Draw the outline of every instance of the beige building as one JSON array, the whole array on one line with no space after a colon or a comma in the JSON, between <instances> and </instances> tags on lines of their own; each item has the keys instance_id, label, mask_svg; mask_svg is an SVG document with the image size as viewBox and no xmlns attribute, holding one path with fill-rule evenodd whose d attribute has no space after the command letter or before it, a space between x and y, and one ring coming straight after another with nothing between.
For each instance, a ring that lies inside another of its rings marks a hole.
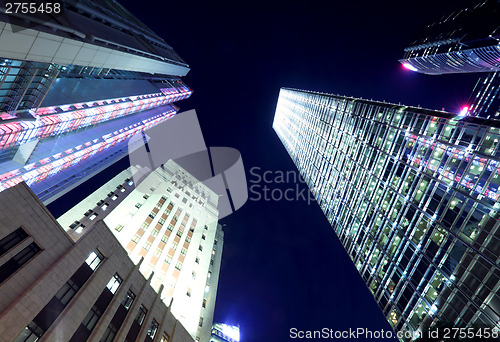
<instances>
[{"instance_id":1,"label":"beige building","mask_svg":"<svg viewBox=\"0 0 500 342\"><path fill-rule=\"evenodd\" d=\"M135 263L144 259L139 270L147 277L152 276L152 285L157 290L164 287L160 298L166 303L171 303L171 310L195 340L204 342L210 340L223 243L223 233L218 221L217 203L220 196L196 179L172 160L142 179L139 185L134 184L132 174L141 171L133 167L122 172L59 218L58 222L77 242L96 221L102 218Z\"/></svg>"},{"instance_id":2,"label":"beige building","mask_svg":"<svg viewBox=\"0 0 500 342\"><path fill-rule=\"evenodd\" d=\"M143 261L134 264L116 238L102 221L96 221L75 243L24 182L0 192L0 341L18 342L33 341L97 341L101 342L124 341L187 342L193 339L161 299L163 287L157 293L150 284L152 276L147 279L138 271Z\"/></svg>"}]
</instances>

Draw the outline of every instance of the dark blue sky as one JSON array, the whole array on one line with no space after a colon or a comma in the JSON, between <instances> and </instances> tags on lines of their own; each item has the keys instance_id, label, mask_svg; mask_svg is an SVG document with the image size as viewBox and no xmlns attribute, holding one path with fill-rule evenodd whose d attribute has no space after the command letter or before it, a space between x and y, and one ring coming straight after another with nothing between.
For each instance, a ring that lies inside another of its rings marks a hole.
<instances>
[{"instance_id":1,"label":"dark blue sky","mask_svg":"<svg viewBox=\"0 0 500 342\"><path fill-rule=\"evenodd\" d=\"M322 2L211 1L121 1L124 6L173 46L192 68L185 81L195 91L190 99L179 103L182 110L196 109L208 146L229 146L240 150L249 180L256 180L248 171L253 167L260 167L262 172L296 170L294 165L271 127L279 89L284 86L428 107L456 111L465 103L475 82L474 75L430 76L413 73L402 69L397 60L402 57L404 47L424 25L463 1L422 0L417 2L388 1ZM224 249L214 321L240 324L242 340L253 342L271 342L290 341L289 329L311 330L325 328L343 330L351 328L391 329L320 209L315 203L260 200L247 202L243 208L223 220L225 235ZM295 187L295 184L270 184L271 188ZM103 174L102 180L112 176Z\"/></svg>"}]
</instances>

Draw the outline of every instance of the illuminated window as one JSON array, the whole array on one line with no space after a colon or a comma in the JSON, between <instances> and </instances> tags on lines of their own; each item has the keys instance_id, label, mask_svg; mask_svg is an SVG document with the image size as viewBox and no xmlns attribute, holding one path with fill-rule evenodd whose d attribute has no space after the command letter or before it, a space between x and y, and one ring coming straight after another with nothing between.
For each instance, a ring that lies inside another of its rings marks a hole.
<instances>
[{"instance_id":1,"label":"illuminated window","mask_svg":"<svg viewBox=\"0 0 500 342\"><path fill-rule=\"evenodd\" d=\"M90 254L85 261L89 266L92 270L95 270L99 265L103 259L104 258L100 251L96 250L90 253Z\"/></svg>"},{"instance_id":2,"label":"illuminated window","mask_svg":"<svg viewBox=\"0 0 500 342\"><path fill-rule=\"evenodd\" d=\"M152 339L153 339L156 334L159 325L158 323L154 318L148 330L147 335L148 336Z\"/></svg>"},{"instance_id":3,"label":"illuminated window","mask_svg":"<svg viewBox=\"0 0 500 342\"><path fill-rule=\"evenodd\" d=\"M141 327L143 323L145 318L148 311L142 304L139 309L139 311L135 319L136 323L137 322Z\"/></svg>"},{"instance_id":4,"label":"illuminated window","mask_svg":"<svg viewBox=\"0 0 500 342\"><path fill-rule=\"evenodd\" d=\"M107 286L111 293L115 294L118 288L122 282L122 280L119 275L115 273L114 275L108 283Z\"/></svg>"},{"instance_id":5,"label":"illuminated window","mask_svg":"<svg viewBox=\"0 0 500 342\"><path fill-rule=\"evenodd\" d=\"M126 295L121 304L122 305L126 308L128 311L132 304L135 299L135 294L130 290L129 289Z\"/></svg>"}]
</instances>

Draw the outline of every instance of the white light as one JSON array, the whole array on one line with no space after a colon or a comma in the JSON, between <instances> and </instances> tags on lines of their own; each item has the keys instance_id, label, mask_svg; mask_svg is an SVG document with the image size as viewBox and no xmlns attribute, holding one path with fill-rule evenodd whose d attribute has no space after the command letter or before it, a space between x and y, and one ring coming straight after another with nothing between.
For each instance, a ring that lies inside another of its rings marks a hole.
<instances>
[{"instance_id":1,"label":"white light","mask_svg":"<svg viewBox=\"0 0 500 342\"><path fill-rule=\"evenodd\" d=\"M240 335L239 328L237 327L230 326L225 324L221 324L222 329L222 333L228 337L238 342L240 341Z\"/></svg>"},{"instance_id":2,"label":"white light","mask_svg":"<svg viewBox=\"0 0 500 342\"><path fill-rule=\"evenodd\" d=\"M418 69L414 67L414 66L408 63L403 63L402 66L407 69L412 71L417 72L418 70Z\"/></svg>"}]
</instances>

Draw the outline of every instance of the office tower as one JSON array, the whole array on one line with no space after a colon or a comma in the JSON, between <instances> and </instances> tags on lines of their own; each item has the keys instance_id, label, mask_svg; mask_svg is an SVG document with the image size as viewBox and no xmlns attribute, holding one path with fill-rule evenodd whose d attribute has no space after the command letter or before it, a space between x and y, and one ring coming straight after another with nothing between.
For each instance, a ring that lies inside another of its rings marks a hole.
<instances>
[{"instance_id":1,"label":"office tower","mask_svg":"<svg viewBox=\"0 0 500 342\"><path fill-rule=\"evenodd\" d=\"M405 56L400 61L405 68L413 71L431 75L478 72L482 73L467 103L463 103L463 115L476 116L496 119L500 118L500 83L498 75L500 68L500 26L498 26L498 18L500 14L500 2L493 0L476 1L473 5L458 10L446 15L428 26L419 33L418 38L411 43L409 47L405 48Z\"/></svg>"},{"instance_id":2,"label":"office tower","mask_svg":"<svg viewBox=\"0 0 500 342\"><path fill-rule=\"evenodd\" d=\"M273 127L309 187L385 316L395 330L410 334L427 328L434 322L451 322L458 326L475 324L498 327L500 319L500 234L499 223L500 173L499 151L500 130L496 121L471 117L465 118L451 113L314 92L283 88L280 92Z\"/></svg>"},{"instance_id":3,"label":"office tower","mask_svg":"<svg viewBox=\"0 0 500 342\"><path fill-rule=\"evenodd\" d=\"M127 154L126 143L132 135L165 121L177 113L178 109L173 103L190 96L192 92L180 79L189 72L189 67L168 44L115 1L60 1L50 14L21 14L0 12L0 191L22 181L26 182L46 205Z\"/></svg>"},{"instance_id":4,"label":"office tower","mask_svg":"<svg viewBox=\"0 0 500 342\"><path fill-rule=\"evenodd\" d=\"M134 185L131 175L142 170L132 167L122 172L63 215L57 220L76 242L96 220L103 220L117 238L135 263L144 258L139 270L147 277L153 274L152 284L155 289L165 286L160 298L167 304L171 303L171 311L179 320L196 340L209 341L214 311L223 243L223 233L221 227L217 222L218 216L217 205L219 197L216 193L198 181L172 160L145 177L138 185Z\"/></svg>"},{"instance_id":5,"label":"office tower","mask_svg":"<svg viewBox=\"0 0 500 342\"><path fill-rule=\"evenodd\" d=\"M400 60L403 65L412 70L431 75L451 73L478 72L491 72L500 70L500 28L497 21L500 16L500 3L495 0L481 0L466 8L462 8L441 18L428 26L419 33L418 37L405 50L404 58Z\"/></svg>"},{"instance_id":6,"label":"office tower","mask_svg":"<svg viewBox=\"0 0 500 342\"><path fill-rule=\"evenodd\" d=\"M221 323L217 323L212 326L212 332L210 342L240 342L240 332L238 326L232 326L225 324Z\"/></svg>"},{"instance_id":7,"label":"office tower","mask_svg":"<svg viewBox=\"0 0 500 342\"><path fill-rule=\"evenodd\" d=\"M150 286L151 278L147 279L138 271L140 265L136 265L128 258L127 253L102 221L96 222L78 242L74 242L65 232L46 208L25 183L21 183L0 193L0 311L0 336L2 341L24 342L37 340L83 342L139 341L186 342L193 340L187 331L160 299L161 291L157 292Z\"/></svg>"}]
</instances>

